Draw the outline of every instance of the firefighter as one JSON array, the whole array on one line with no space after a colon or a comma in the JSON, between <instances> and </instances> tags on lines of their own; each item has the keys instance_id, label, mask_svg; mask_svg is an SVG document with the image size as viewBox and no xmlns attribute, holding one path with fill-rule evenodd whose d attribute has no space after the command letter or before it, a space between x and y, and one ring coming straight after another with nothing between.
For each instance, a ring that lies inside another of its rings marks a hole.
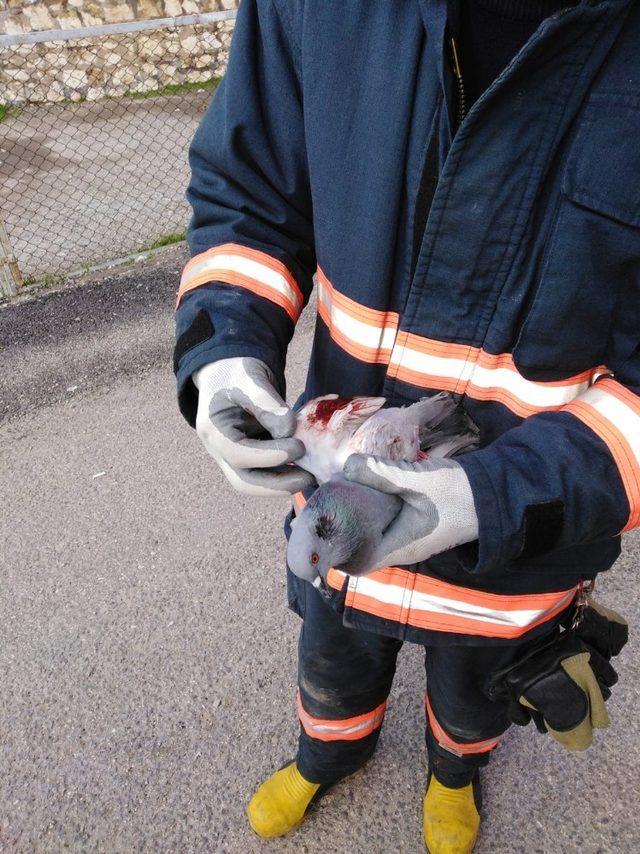
<instances>
[{"instance_id":1,"label":"firefighter","mask_svg":"<svg viewBox=\"0 0 640 854\"><path fill-rule=\"evenodd\" d=\"M408 477L392 465L369 459L352 468L349 476L404 498L388 564L357 579L332 569L324 592L288 573L289 605L304 619L299 648L299 745L296 758L266 779L247 807L250 824L261 837L282 835L299 823L325 791L366 763L377 744L400 645L406 640L424 646L428 685L425 705L428 758L423 820L425 843L432 854L472 851L480 823L479 773L510 723L534 721L571 749L587 747L593 728L607 724L604 702L616 677L609 660L622 644L610 640L623 622L586 601L586 588L619 557L620 535L640 522L640 351L639 347L640 181L640 5L626 0L396 0L242 0L227 72L194 138L190 154L191 253L178 292L175 362L180 409L235 488L257 496L295 494L298 507L315 488L311 477L295 465L303 450L292 436L296 416L286 402L284 371L288 343L316 280L317 324L303 401L323 394L380 395L399 406L444 389L457 395L480 431L480 448L459 458L444 491L420 462ZM438 553L425 532L424 507L435 507L447 549ZM600 621L596 640L578 631L585 608Z\"/></svg>"}]
</instances>

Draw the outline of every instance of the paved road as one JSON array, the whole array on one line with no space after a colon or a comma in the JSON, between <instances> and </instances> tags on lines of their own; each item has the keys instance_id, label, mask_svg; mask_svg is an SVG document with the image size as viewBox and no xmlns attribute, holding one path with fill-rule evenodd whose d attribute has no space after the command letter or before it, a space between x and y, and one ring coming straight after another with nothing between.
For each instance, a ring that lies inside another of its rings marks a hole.
<instances>
[{"instance_id":1,"label":"paved road","mask_svg":"<svg viewBox=\"0 0 640 854\"><path fill-rule=\"evenodd\" d=\"M187 149L199 120L211 98L211 91L203 90L141 100L125 98L27 107L0 123L0 219L4 220L23 274L30 277L63 273L132 253L163 235L182 231L189 212L183 195L189 176Z\"/></svg>"},{"instance_id":2,"label":"paved road","mask_svg":"<svg viewBox=\"0 0 640 854\"><path fill-rule=\"evenodd\" d=\"M286 840L261 845L244 824L244 805L252 790L271 769L294 755L296 726L294 707L297 618L286 610L281 527L284 505L240 498L228 489L176 411L170 370L171 304L180 257L164 258L163 266L37 299L0 312L2 423L0 427L0 543L0 850L14 852L284 852L379 854L421 851L420 812L425 773L422 721L423 671L418 647L404 649L378 754L366 769L326 798L314 816ZM640 756L638 641L636 634L620 660L621 682L610 705L613 726L586 755L570 757L534 731L510 732L485 778L487 816L478 850L483 854L499 852L635 852L640 850L638 787ZM640 539L631 536L617 569L601 585L601 597L639 622L637 565L640 559ZM301 386L313 319L304 317L290 359L290 395Z\"/></svg>"}]
</instances>

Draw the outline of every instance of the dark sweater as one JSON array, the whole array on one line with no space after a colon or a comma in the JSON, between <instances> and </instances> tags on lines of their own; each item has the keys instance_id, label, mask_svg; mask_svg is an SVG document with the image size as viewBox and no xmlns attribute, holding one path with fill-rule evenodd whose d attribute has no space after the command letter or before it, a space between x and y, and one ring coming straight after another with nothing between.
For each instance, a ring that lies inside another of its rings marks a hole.
<instances>
[{"instance_id":1,"label":"dark sweater","mask_svg":"<svg viewBox=\"0 0 640 854\"><path fill-rule=\"evenodd\" d=\"M566 7L573 5L571 0L461 0L459 11L458 36L460 59L465 90L467 107L471 106L507 65L534 33L544 19Z\"/></svg>"},{"instance_id":2,"label":"dark sweater","mask_svg":"<svg viewBox=\"0 0 640 854\"><path fill-rule=\"evenodd\" d=\"M535 32L544 19L564 8L574 5L577 0L462 0L453 9L452 29L458 45L458 55L463 79L465 111L480 97ZM432 146L427 155L421 184L416 201L414 224L413 269L416 263L432 200L437 186L439 157L437 147ZM453 115L460 110L454 106Z\"/></svg>"}]
</instances>

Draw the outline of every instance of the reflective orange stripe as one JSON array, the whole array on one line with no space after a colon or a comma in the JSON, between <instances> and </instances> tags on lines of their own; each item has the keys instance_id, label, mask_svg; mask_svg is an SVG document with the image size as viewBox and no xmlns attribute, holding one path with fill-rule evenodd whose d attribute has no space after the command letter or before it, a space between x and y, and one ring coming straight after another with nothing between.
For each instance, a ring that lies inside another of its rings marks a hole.
<instances>
[{"instance_id":1,"label":"reflective orange stripe","mask_svg":"<svg viewBox=\"0 0 640 854\"><path fill-rule=\"evenodd\" d=\"M464 373L468 366L477 360L480 350L472 346L440 341L428 338L401 330L398 335L394 349L395 362L391 364L388 372L389 376L397 378L410 384L455 393L463 393L466 380ZM426 356L459 361L462 367L458 372L452 372L450 376L439 374L430 373L424 369L419 371L411 368L402 362L406 351L412 351Z\"/></svg>"},{"instance_id":2,"label":"reflective orange stripe","mask_svg":"<svg viewBox=\"0 0 640 854\"><path fill-rule=\"evenodd\" d=\"M538 412L560 409L587 389L602 369L597 367L560 380L539 382L525 379L517 369L510 353L492 354L472 345L439 341L404 331L397 331L400 316L395 312L375 310L360 304L340 293L322 271L318 269L319 293L318 311L334 342L353 357L367 363L388 365L389 376L422 388L460 393L477 400L501 403L523 419Z\"/></svg>"},{"instance_id":3,"label":"reflective orange stripe","mask_svg":"<svg viewBox=\"0 0 640 854\"><path fill-rule=\"evenodd\" d=\"M345 580L347 577L346 573L345 573L332 567L328 571L326 579L327 585L337 590L342 590Z\"/></svg>"},{"instance_id":4,"label":"reflective orange stripe","mask_svg":"<svg viewBox=\"0 0 640 854\"><path fill-rule=\"evenodd\" d=\"M388 364L399 320L398 314L394 312L376 310L360 304L337 291L319 267L317 271L318 291L318 313L327 327L333 340L344 350L361 361L377 364Z\"/></svg>"},{"instance_id":5,"label":"reflective orange stripe","mask_svg":"<svg viewBox=\"0 0 640 854\"><path fill-rule=\"evenodd\" d=\"M500 402L520 417L527 417L538 412L559 409L589 386L599 369L586 371L559 381L538 382L525 379L517 369L510 353L492 354L473 346L442 342L408 333L400 332L397 337L388 374L413 385L463 394L476 400Z\"/></svg>"},{"instance_id":6,"label":"reflective orange stripe","mask_svg":"<svg viewBox=\"0 0 640 854\"><path fill-rule=\"evenodd\" d=\"M428 695L425 698L425 706L430 728L436 740L442 747L455 754L460 756L488 752L492 750L499 744L500 738L495 738L469 743L456 742L452 737L448 735L439 723L436 718L431 707Z\"/></svg>"},{"instance_id":7,"label":"reflective orange stripe","mask_svg":"<svg viewBox=\"0 0 640 854\"><path fill-rule=\"evenodd\" d=\"M313 717L303 707L300 691L298 691L297 701L298 715L302 726L308 736L321 741L350 741L365 738L377 729L383 722L386 706L386 700L373 710L357 716L343 719L325 719Z\"/></svg>"},{"instance_id":8,"label":"reflective orange stripe","mask_svg":"<svg viewBox=\"0 0 640 854\"><path fill-rule=\"evenodd\" d=\"M352 341L338 329L337 329L328 309L319 300L318 305L318 312L323 321L328 328L332 339L346 352L355 358L367 363L376 364L388 364L389 357L391 350L387 349L362 346Z\"/></svg>"},{"instance_id":9,"label":"reflective orange stripe","mask_svg":"<svg viewBox=\"0 0 640 854\"><path fill-rule=\"evenodd\" d=\"M347 577L349 581L345 602L346 607L403 625L407 624L420 629L503 639L516 639L553 618L570 605L575 596L577 586L566 590L545 593L499 594L464 587L398 567L386 567L361 576L349 576L342 571L330 568L326 581L332 588L341 590ZM293 500L297 513L305 506L304 495L297 493Z\"/></svg>"},{"instance_id":10,"label":"reflective orange stripe","mask_svg":"<svg viewBox=\"0 0 640 854\"><path fill-rule=\"evenodd\" d=\"M420 351L428 355L433 355L465 361L475 361L481 353L480 349L469 345L450 342L445 342L421 336L405 331L401 331L398 335L396 343L398 348L404 348L406 347Z\"/></svg>"},{"instance_id":11,"label":"reflective orange stripe","mask_svg":"<svg viewBox=\"0 0 640 854\"><path fill-rule=\"evenodd\" d=\"M538 626L550 620L570 605L575 596L576 588L558 593L544 594L525 594L514 597L514 602L510 601L511 597L447 585L450 589L445 597L440 590L430 589L435 579L412 573L413 579L403 579L404 569L389 567L364 576L351 577L344 606L388 620L426 630L510 640L519 638ZM379 577L379 574L399 574L399 580ZM381 591L382 584L388 584L392 591L390 596Z\"/></svg>"},{"instance_id":12,"label":"reflective orange stripe","mask_svg":"<svg viewBox=\"0 0 640 854\"><path fill-rule=\"evenodd\" d=\"M602 378L577 399L568 404L564 409L571 413L589 427L605 442L619 470L629 505L629 516L622 532L633 529L640 524L640 398L612 378Z\"/></svg>"},{"instance_id":13,"label":"reflective orange stripe","mask_svg":"<svg viewBox=\"0 0 640 854\"><path fill-rule=\"evenodd\" d=\"M210 282L217 281L243 288L269 300L284 309L295 323L304 305L304 298L293 275L283 263L264 252L235 243L228 243L213 248L192 258L184 268L177 296L176 309L185 293Z\"/></svg>"},{"instance_id":14,"label":"reflective orange stripe","mask_svg":"<svg viewBox=\"0 0 640 854\"><path fill-rule=\"evenodd\" d=\"M399 316L397 312L376 310L358 303L335 289L319 266L316 271L318 279L331 293L332 302L355 318L374 326L382 327L397 327L399 320Z\"/></svg>"},{"instance_id":15,"label":"reflective orange stripe","mask_svg":"<svg viewBox=\"0 0 640 854\"><path fill-rule=\"evenodd\" d=\"M575 588L558 593L498 594L460 586L435 578L419 574L397 567L388 567L368 573L367 577L385 584L399 584L405 588L409 583L415 591L451 598L454 594L457 601L475 605L479 605L501 611L518 610L529 608L545 608L558 602L560 598L573 592Z\"/></svg>"}]
</instances>

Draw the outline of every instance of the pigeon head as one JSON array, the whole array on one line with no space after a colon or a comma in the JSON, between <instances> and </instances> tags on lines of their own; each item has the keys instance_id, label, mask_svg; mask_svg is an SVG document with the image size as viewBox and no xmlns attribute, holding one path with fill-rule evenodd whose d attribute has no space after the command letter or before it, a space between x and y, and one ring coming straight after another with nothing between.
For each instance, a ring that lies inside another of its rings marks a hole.
<instances>
[{"instance_id":1,"label":"pigeon head","mask_svg":"<svg viewBox=\"0 0 640 854\"><path fill-rule=\"evenodd\" d=\"M356 574L364 568L370 555L372 543L367 522L358 500L359 486L343 480L331 480L318 488L297 518L293 522L287 550L287 562L293 573L299 577L312 582L319 576L325 581L328 570L332 567Z\"/></svg>"}]
</instances>

